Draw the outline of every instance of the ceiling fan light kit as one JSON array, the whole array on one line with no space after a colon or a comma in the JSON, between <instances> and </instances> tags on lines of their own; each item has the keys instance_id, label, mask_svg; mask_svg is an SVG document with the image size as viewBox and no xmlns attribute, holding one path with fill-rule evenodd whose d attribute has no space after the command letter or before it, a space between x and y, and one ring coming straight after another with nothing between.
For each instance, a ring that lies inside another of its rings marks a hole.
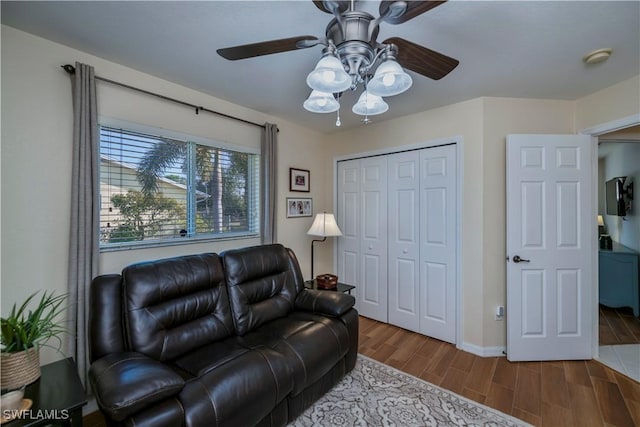
<instances>
[{"instance_id":1,"label":"ceiling fan light kit","mask_svg":"<svg viewBox=\"0 0 640 427\"><path fill-rule=\"evenodd\" d=\"M388 104L379 96L375 95L371 93L366 89L360 96L356 104L353 106L352 111L356 114L364 116L377 115L386 112L389 108Z\"/></svg>"},{"instance_id":2,"label":"ceiling fan light kit","mask_svg":"<svg viewBox=\"0 0 640 427\"><path fill-rule=\"evenodd\" d=\"M345 91L351 87L352 83L352 77L345 71L341 62L337 57L332 54L330 49L325 49L327 51L317 64L315 68L307 77L307 85L314 90L329 93L339 93Z\"/></svg>"},{"instance_id":3,"label":"ceiling fan light kit","mask_svg":"<svg viewBox=\"0 0 640 427\"><path fill-rule=\"evenodd\" d=\"M379 26L382 22L393 25L401 24L445 3L445 1L381 1L377 18L365 12L356 10L357 1L312 1L322 11L335 16L326 27L325 38L321 39L310 36L302 36L219 49L218 53L226 59L235 60L323 45L322 57L307 77L306 82L313 92L303 104L306 110L318 113L339 112L341 94L348 90L356 91L360 83L365 89L351 110L356 114L365 116L363 123L370 123L368 116L385 113L390 106L381 98L403 93L412 86L413 80L402 68L401 63L408 69L436 81L448 74L459 64L457 60L401 38L394 37L378 43ZM340 122L338 115L337 126Z\"/></svg>"},{"instance_id":4,"label":"ceiling fan light kit","mask_svg":"<svg viewBox=\"0 0 640 427\"><path fill-rule=\"evenodd\" d=\"M318 113L329 113L337 111L341 105L339 103L333 95L334 94L313 90L308 98L303 105L305 109L311 112Z\"/></svg>"},{"instance_id":5,"label":"ceiling fan light kit","mask_svg":"<svg viewBox=\"0 0 640 427\"><path fill-rule=\"evenodd\" d=\"M411 76L405 72L399 64L394 59L388 59L378 66L374 76L369 82L367 86L369 93L379 96L393 96L404 92L410 88L413 82Z\"/></svg>"}]
</instances>

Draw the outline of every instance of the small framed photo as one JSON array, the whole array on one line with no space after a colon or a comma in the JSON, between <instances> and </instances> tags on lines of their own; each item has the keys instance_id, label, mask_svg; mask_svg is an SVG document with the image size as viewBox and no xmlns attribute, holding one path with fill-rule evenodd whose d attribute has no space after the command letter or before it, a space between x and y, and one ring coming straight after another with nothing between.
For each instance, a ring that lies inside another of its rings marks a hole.
<instances>
[{"instance_id":1,"label":"small framed photo","mask_svg":"<svg viewBox=\"0 0 640 427\"><path fill-rule=\"evenodd\" d=\"M313 214L312 198L287 198L287 218L302 217L311 217Z\"/></svg>"},{"instance_id":2,"label":"small framed photo","mask_svg":"<svg viewBox=\"0 0 640 427\"><path fill-rule=\"evenodd\" d=\"M290 168L290 191L301 192L310 192L310 170L305 170L293 168Z\"/></svg>"}]
</instances>

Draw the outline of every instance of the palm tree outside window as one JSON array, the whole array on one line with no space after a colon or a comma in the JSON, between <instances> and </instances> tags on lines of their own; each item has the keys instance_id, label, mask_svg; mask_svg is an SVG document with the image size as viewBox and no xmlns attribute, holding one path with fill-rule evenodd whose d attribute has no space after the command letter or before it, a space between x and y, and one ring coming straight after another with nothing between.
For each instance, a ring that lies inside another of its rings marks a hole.
<instances>
[{"instance_id":1,"label":"palm tree outside window","mask_svg":"<svg viewBox=\"0 0 640 427\"><path fill-rule=\"evenodd\" d=\"M100 242L104 247L128 244L139 244L199 238L211 238L258 235L259 183L259 154L237 151L193 142L102 126L100 130Z\"/></svg>"}]
</instances>

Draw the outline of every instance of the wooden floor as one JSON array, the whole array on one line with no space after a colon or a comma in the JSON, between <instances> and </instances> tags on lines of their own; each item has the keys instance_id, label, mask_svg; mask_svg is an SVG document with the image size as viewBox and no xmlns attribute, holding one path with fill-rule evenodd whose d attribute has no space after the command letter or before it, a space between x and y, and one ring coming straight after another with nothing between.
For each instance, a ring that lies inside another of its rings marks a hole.
<instances>
[{"instance_id":1,"label":"wooden floor","mask_svg":"<svg viewBox=\"0 0 640 427\"><path fill-rule=\"evenodd\" d=\"M432 383L526 421L536 426L580 427L599 426L640 426L640 384L595 361L574 361L510 363L504 357L484 358L456 349L454 345L365 318L360 316L359 352L374 359ZM607 322L611 330L608 338L616 337L620 340L638 340L640 333L638 318L630 322L615 310L601 308L600 325L601 338ZM100 413L92 413L83 418L85 427L105 427L104 421Z\"/></svg>"},{"instance_id":2,"label":"wooden floor","mask_svg":"<svg viewBox=\"0 0 640 427\"><path fill-rule=\"evenodd\" d=\"M639 344L640 344L640 318L634 316L631 308L610 308L600 305L599 312L599 341L600 345Z\"/></svg>"},{"instance_id":3,"label":"wooden floor","mask_svg":"<svg viewBox=\"0 0 640 427\"><path fill-rule=\"evenodd\" d=\"M360 353L437 385L538 426L640 426L640 384L594 361L526 362L510 363L504 357L484 358L458 350L452 345L389 325L360 317Z\"/></svg>"},{"instance_id":4,"label":"wooden floor","mask_svg":"<svg viewBox=\"0 0 640 427\"><path fill-rule=\"evenodd\" d=\"M104 418L99 411L97 412L93 412L84 416L83 419L83 427L107 427Z\"/></svg>"}]
</instances>

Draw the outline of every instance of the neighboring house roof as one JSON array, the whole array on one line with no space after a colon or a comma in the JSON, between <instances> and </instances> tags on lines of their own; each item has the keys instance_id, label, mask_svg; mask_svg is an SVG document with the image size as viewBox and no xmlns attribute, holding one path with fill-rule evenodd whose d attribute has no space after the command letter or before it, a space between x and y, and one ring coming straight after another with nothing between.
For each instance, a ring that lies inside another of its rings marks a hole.
<instances>
[{"instance_id":1,"label":"neighboring house roof","mask_svg":"<svg viewBox=\"0 0 640 427\"><path fill-rule=\"evenodd\" d=\"M123 162L105 154L100 154L101 162L107 162L118 167L130 170L137 174L137 167L134 165L129 163ZM159 177L158 180L168 185L178 188L182 190L187 191L187 186L183 184L165 177ZM200 200L212 197L205 192L200 191L196 190L196 198Z\"/></svg>"}]
</instances>

